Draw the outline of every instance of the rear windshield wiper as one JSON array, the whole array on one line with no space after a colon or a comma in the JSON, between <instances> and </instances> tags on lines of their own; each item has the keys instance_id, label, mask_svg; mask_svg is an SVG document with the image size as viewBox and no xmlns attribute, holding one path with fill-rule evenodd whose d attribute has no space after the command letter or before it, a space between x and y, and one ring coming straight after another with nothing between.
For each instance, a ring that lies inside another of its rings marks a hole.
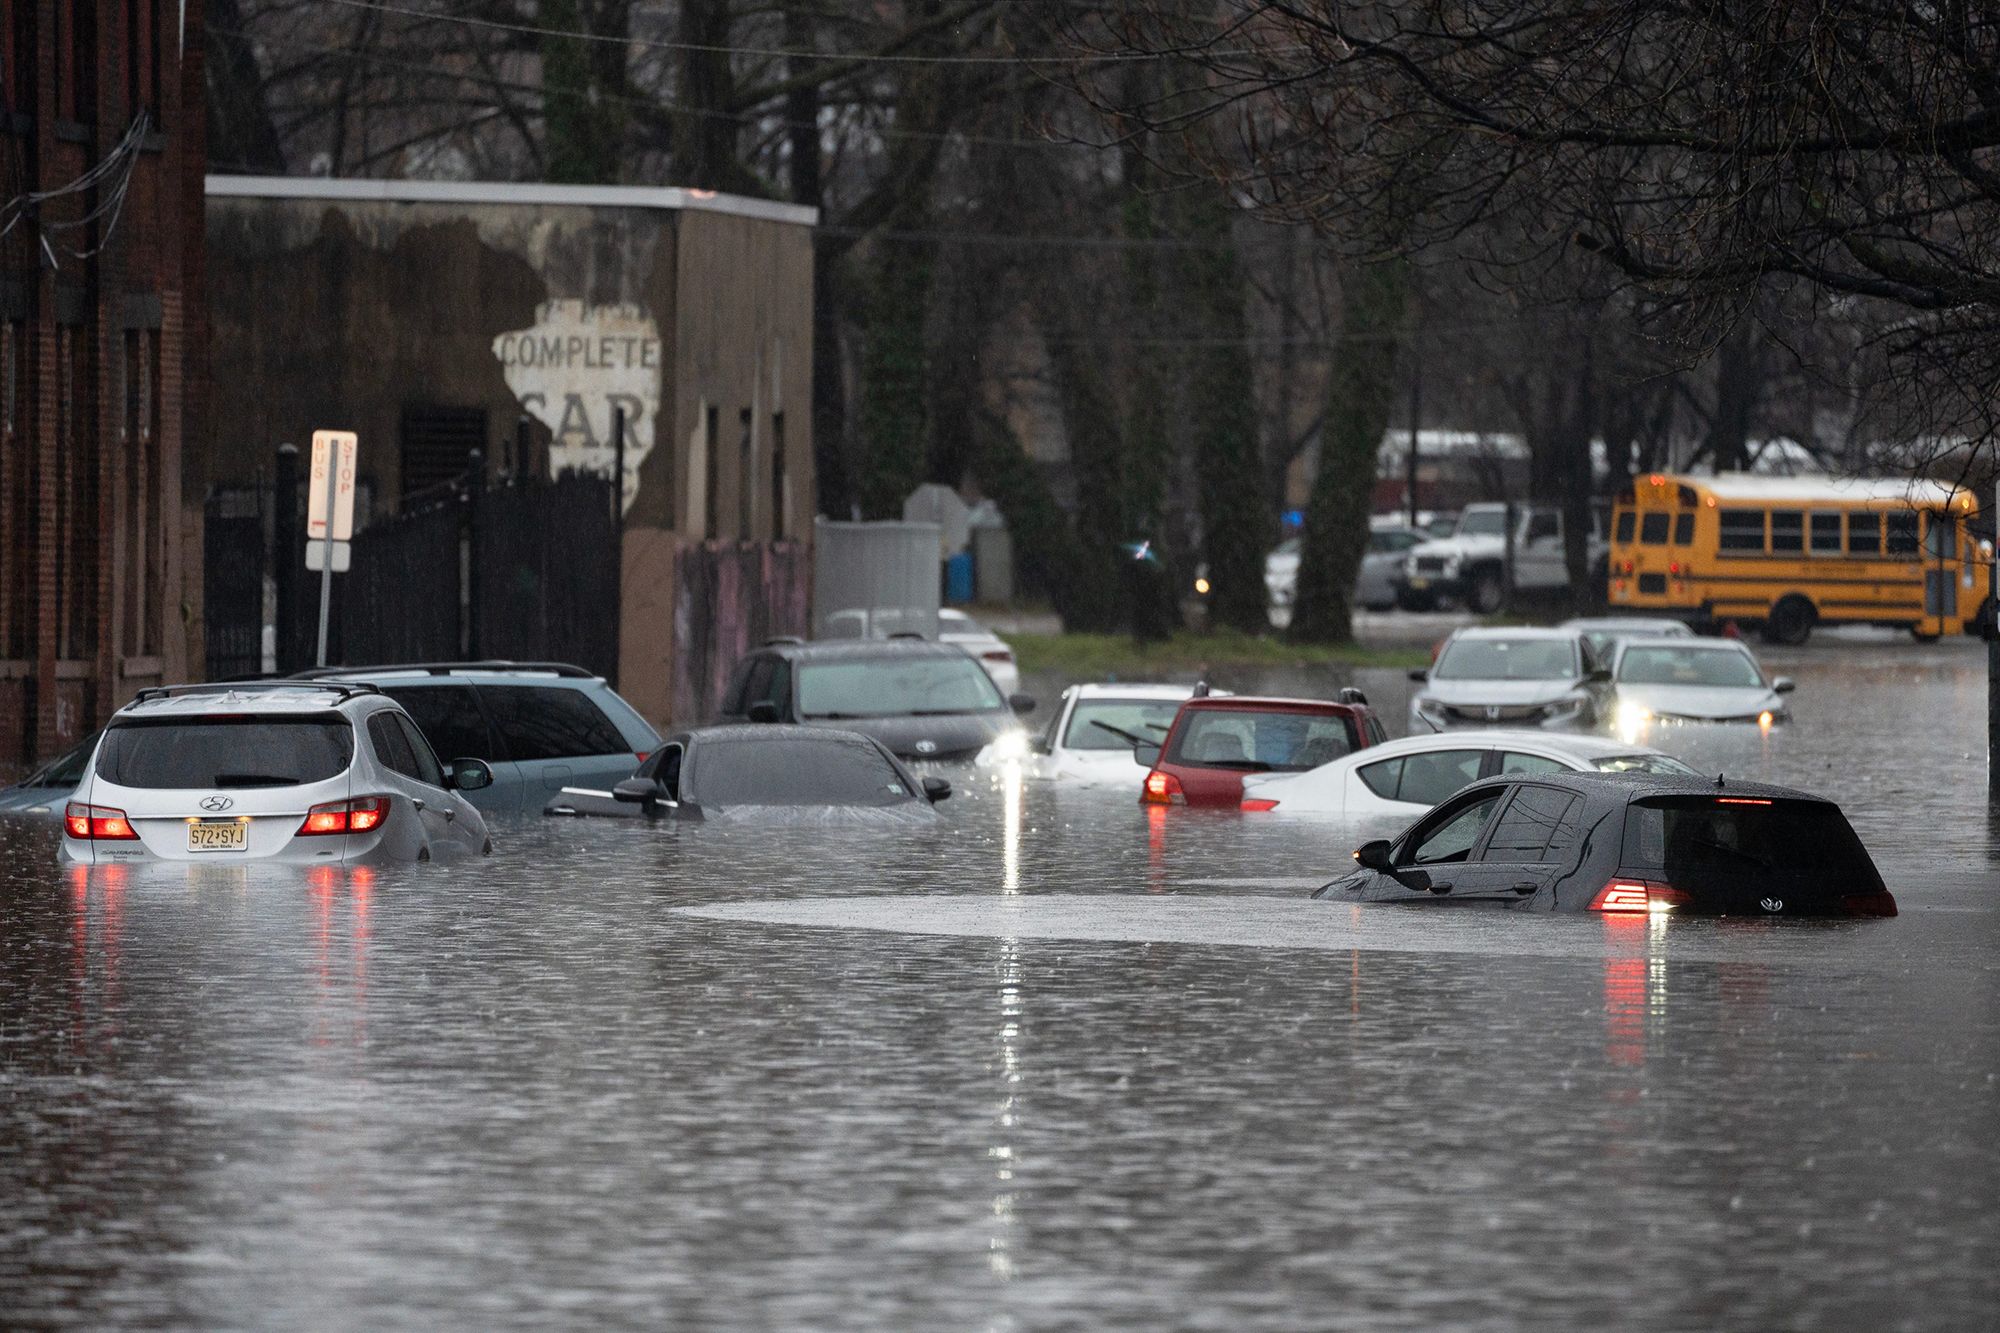
<instances>
[{"instance_id":1,"label":"rear windshield wiper","mask_svg":"<svg viewBox=\"0 0 2000 1333\"><path fill-rule=\"evenodd\" d=\"M1097 719L1090 719L1090 724L1134 744L1149 743L1147 739L1136 734Z\"/></svg>"},{"instance_id":2,"label":"rear windshield wiper","mask_svg":"<svg viewBox=\"0 0 2000 1333\"><path fill-rule=\"evenodd\" d=\"M244 787L300 785L301 779L288 775L276 775L252 773L221 773L215 775L211 785L217 787Z\"/></svg>"},{"instance_id":3,"label":"rear windshield wiper","mask_svg":"<svg viewBox=\"0 0 2000 1333\"><path fill-rule=\"evenodd\" d=\"M947 716L953 716L982 711L995 711L991 709L942 708L944 709L910 709L906 715L916 717Z\"/></svg>"},{"instance_id":4,"label":"rear windshield wiper","mask_svg":"<svg viewBox=\"0 0 2000 1333\"><path fill-rule=\"evenodd\" d=\"M873 716L858 713L835 711L821 712L803 713L799 716L805 719L840 720L853 720Z\"/></svg>"},{"instance_id":5,"label":"rear windshield wiper","mask_svg":"<svg viewBox=\"0 0 2000 1333\"><path fill-rule=\"evenodd\" d=\"M1272 770L1273 765L1262 761L1238 760L1233 761L1227 760L1218 761L1204 760L1202 761L1188 761L1202 767L1220 768L1234 770L1263 772Z\"/></svg>"}]
</instances>

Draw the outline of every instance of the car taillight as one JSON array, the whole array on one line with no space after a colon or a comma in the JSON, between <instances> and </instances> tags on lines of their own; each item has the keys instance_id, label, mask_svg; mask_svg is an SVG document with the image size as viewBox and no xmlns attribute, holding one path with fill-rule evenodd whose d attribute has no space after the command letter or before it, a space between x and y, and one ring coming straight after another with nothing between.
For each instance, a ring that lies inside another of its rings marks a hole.
<instances>
[{"instance_id":1,"label":"car taillight","mask_svg":"<svg viewBox=\"0 0 2000 1333\"><path fill-rule=\"evenodd\" d=\"M1591 903L1589 910L1612 913L1668 911L1691 902L1691 895L1660 882L1634 879L1615 879L1606 883Z\"/></svg>"},{"instance_id":2,"label":"car taillight","mask_svg":"<svg viewBox=\"0 0 2000 1333\"><path fill-rule=\"evenodd\" d=\"M1011 651L1006 649L985 651L981 655L982 660L999 663L1011 662L1015 659Z\"/></svg>"},{"instance_id":3,"label":"car taillight","mask_svg":"<svg viewBox=\"0 0 2000 1333\"><path fill-rule=\"evenodd\" d=\"M1273 799L1257 798L1244 798L1241 803L1240 808L1243 812L1267 812L1277 807L1279 802Z\"/></svg>"},{"instance_id":4,"label":"car taillight","mask_svg":"<svg viewBox=\"0 0 2000 1333\"><path fill-rule=\"evenodd\" d=\"M1148 773L1144 783L1141 800L1142 804L1186 804L1182 785L1174 775L1157 770Z\"/></svg>"},{"instance_id":5,"label":"car taillight","mask_svg":"<svg viewBox=\"0 0 2000 1333\"><path fill-rule=\"evenodd\" d=\"M1844 895L1840 901L1848 914L1858 916L1891 917L1898 915L1898 909L1892 894L1886 890L1869 893Z\"/></svg>"},{"instance_id":6,"label":"car taillight","mask_svg":"<svg viewBox=\"0 0 2000 1333\"><path fill-rule=\"evenodd\" d=\"M65 831L71 838L98 840L134 840L138 837L123 810L70 802L65 807Z\"/></svg>"},{"instance_id":7,"label":"car taillight","mask_svg":"<svg viewBox=\"0 0 2000 1333\"><path fill-rule=\"evenodd\" d=\"M296 836L313 836L368 832L379 826L387 817L390 803L387 797L375 796L320 804L311 807Z\"/></svg>"}]
</instances>

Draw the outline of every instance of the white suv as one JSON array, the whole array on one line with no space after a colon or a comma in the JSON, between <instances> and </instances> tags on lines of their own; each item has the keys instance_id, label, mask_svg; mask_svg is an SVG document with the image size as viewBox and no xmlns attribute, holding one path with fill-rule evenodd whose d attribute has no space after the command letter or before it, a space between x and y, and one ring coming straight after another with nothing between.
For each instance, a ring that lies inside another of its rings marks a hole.
<instances>
[{"instance_id":1,"label":"white suv","mask_svg":"<svg viewBox=\"0 0 2000 1333\"><path fill-rule=\"evenodd\" d=\"M165 861L237 864L252 861L303 865L408 862L491 852L483 816L459 793L490 784L491 771L482 759L459 759L442 766L404 709L370 685L273 681L147 689L113 716L65 810L62 857L83 865Z\"/></svg>"}]
</instances>

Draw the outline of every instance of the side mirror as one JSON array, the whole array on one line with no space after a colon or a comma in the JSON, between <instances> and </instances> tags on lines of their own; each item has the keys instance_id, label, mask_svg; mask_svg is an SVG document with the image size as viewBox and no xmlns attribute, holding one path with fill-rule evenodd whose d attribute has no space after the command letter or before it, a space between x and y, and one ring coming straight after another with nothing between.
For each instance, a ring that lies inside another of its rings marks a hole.
<instances>
[{"instance_id":1,"label":"side mirror","mask_svg":"<svg viewBox=\"0 0 2000 1333\"><path fill-rule=\"evenodd\" d=\"M753 723L776 723L779 719L778 711L775 704L768 700L759 700L749 705L746 715L748 720Z\"/></svg>"},{"instance_id":2,"label":"side mirror","mask_svg":"<svg viewBox=\"0 0 2000 1333\"><path fill-rule=\"evenodd\" d=\"M1426 683L1428 679L1428 671L1424 669L1413 669L1408 672L1408 677L1412 682L1421 683Z\"/></svg>"},{"instance_id":3,"label":"side mirror","mask_svg":"<svg viewBox=\"0 0 2000 1333\"><path fill-rule=\"evenodd\" d=\"M1773 693L1786 694L1793 692L1796 688L1796 682L1790 677L1776 677L1772 684Z\"/></svg>"},{"instance_id":4,"label":"side mirror","mask_svg":"<svg viewBox=\"0 0 2000 1333\"><path fill-rule=\"evenodd\" d=\"M460 758L451 762L448 772L448 786L458 791L473 791L490 787L495 779L492 770L487 761L477 758Z\"/></svg>"},{"instance_id":5,"label":"side mirror","mask_svg":"<svg viewBox=\"0 0 2000 1333\"><path fill-rule=\"evenodd\" d=\"M1162 743L1147 741L1140 741L1133 744L1133 755L1136 763L1149 769L1157 765L1162 753Z\"/></svg>"},{"instance_id":6,"label":"side mirror","mask_svg":"<svg viewBox=\"0 0 2000 1333\"><path fill-rule=\"evenodd\" d=\"M655 804L674 805L671 800L666 799L664 789L656 779L650 778L632 777L620 781L612 789L613 798L622 803L631 803L649 806Z\"/></svg>"},{"instance_id":7,"label":"side mirror","mask_svg":"<svg viewBox=\"0 0 2000 1333\"><path fill-rule=\"evenodd\" d=\"M1389 874L1393 867L1391 856L1393 844L1387 839L1377 839L1365 843L1354 851L1353 858L1363 868Z\"/></svg>"},{"instance_id":8,"label":"side mirror","mask_svg":"<svg viewBox=\"0 0 2000 1333\"><path fill-rule=\"evenodd\" d=\"M1009 696L1009 706L1016 715L1025 715L1034 711L1038 704L1034 697L1023 693L1016 693Z\"/></svg>"},{"instance_id":9,"label":"side mirror","mask_svg":"<svg viewBox=\"0 0 2000 1333\"><path fill-rule=\"evenodd\" d=\"M922 779L922 787L924 795L933 804L949 799L952 793L951 785L948 780L934 776L927 776Z\"/></svg>"}]
</instances>

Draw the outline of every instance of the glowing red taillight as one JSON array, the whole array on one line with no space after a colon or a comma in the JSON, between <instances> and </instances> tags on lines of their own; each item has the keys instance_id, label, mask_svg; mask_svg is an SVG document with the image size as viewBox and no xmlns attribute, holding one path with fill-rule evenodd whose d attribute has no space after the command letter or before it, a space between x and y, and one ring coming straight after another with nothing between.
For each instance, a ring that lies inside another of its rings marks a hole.
<instances>
[{"instance_id":1,"label":"glowing red taillight","mask_svg":"<svg viewBox=\"0 0 2000 1333\"><path fill-rule=\"evenodd\" d=\"M997 663L1005 663L1014 661L1014 656L1010 650L1003 649L985 651L980 655L982 660Z\"/></svg>"},{"instance_id":2,"label":"glowing red taillight","mask_svg":"<svg viewBox=\"0 0 2000 1333\"><path fill-rule=\"evenodd\" d=\"M1171 774L1156 770L1148 773L1143 786L1141 800L1142 804L1185 804L1185 797L1182 784Z\"/></svg>"},{"instance_id":3,"label":"glowing red taillight","mask_svg":"<svg viewBox=\"0 0 2000 1333\"><path fill-rule=\"evenodd\" d=\"M1274 799L1256 798L1244 798L1241 803L1240 808L1243 812L1267 812L1276 808L1280 802Z\"/></svg>"},{"instance_id":4,"label":"glowing red taillight","mask_svg":"<svg viewBox=\"0 0 2000 1333\"><path fill-rule=\"evenodd\" d=\"M1590 910L1611 913L1640 913L1669 910L1691 902L1691 896L1664 883L1635 879L1615 879L1606 883L1590 904Z\"/></svg>"},{"instance_id":5,"label":"glowing red taillight","mask_svg":"<svg viewBox=\"0 0 2000 1333\"><path fill-rule=\"evenodd\" d=\"M138 836L132 827L124 811L109 807L101 807L69 801L65 808L64 824L66 834L71 838L97 840L135 840Z\"/></svg>"},{"instance_id":6,"label":"glowing red taillight","mask_svg":"<svg viewBox=\"0 0 2000 1333\"><path fill-rule=\"evenodd\" d=\"M296 836L317 836L367 832L376 828L386 819L390 806L388 797L374 796L321 804L311 807Z\"/></svg>"}]
</instances>

